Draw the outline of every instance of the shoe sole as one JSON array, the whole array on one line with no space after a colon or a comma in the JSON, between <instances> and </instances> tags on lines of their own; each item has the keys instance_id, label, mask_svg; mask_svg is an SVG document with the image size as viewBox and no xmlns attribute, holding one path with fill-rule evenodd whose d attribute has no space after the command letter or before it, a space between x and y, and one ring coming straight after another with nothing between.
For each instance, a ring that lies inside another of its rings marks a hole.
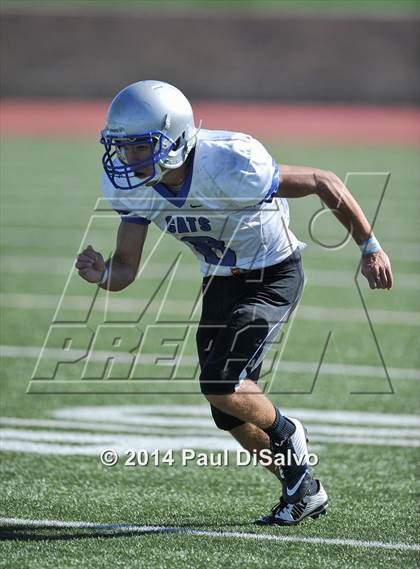
<instances>
[{"instance_id":1,"label":"shoe sole","mask_svg":"<svg viewBox=\"0 0 420 569\"><path fill-rule=\"evenodd\" d=\"M325 515L327 514L328 502L325 502L325 503L315 510L308 516L304 516L306 517L310 517L314 519L318 519L321 515Z\"/></svg>"},{"instance_id":2,"label":"shoe sole","mask_svg":"<svg viewBox=\"0 0 420 569\"><path fill-rule=\"evenodd\" d=\"M327 501L321 505L313 511L311 513L307 514L299 520L293 521L276 521L274 518L272 521L265 524L256 524L259 525L271 525L288 526L297 525L303 521L307 518L310 517L314 519L318 519L322 515L327 515L328 501Z\"/></svg>"}]
</instances>

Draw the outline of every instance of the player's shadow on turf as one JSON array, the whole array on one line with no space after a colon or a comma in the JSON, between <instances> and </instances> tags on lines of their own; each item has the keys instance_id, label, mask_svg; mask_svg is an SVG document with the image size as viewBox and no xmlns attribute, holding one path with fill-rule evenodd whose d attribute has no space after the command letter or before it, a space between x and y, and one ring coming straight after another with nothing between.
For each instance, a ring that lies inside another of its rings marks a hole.
<instances>
[{"instance_id":1,"label":"player's shadow on turf","mask_svg":"<svg viewBox=\"0 0 420 569\"><path fill-rule=\"evenodd\" d=\"M233 523L211 524L200 522L196 523L175 524L177 526L165 526L167 527L156 526L156 530L152 529L154 527L149 525L147 530L135 529L120 529L68 528L45 526L40 525L35 528L32 526L19 525L19 527L0 527L0 541L61 541L84 539L103 538L131 537L135 536L178 533L183 533L183 528L192 530L200 528L222 530L229 527L239 527L250 526L252 523Z\"/></svg>"},{"instance_id":2,"label":"player's shadow on turf","mask_svg":"<svg viewBox=\"0 0 420 569\"><path fill-rule=\"evenodd\" d=\"M47 534L37 531L32 528L24 528L20 527L19 530L0 530L0 541L59 541L102 538L131 537L137 535L151 535L150 532L133 531L131 532L127 531L113 532L101 530L78 533L63 533L63 530L56 530L55 534L51 532Z\"/></svg>"}]
</instances>

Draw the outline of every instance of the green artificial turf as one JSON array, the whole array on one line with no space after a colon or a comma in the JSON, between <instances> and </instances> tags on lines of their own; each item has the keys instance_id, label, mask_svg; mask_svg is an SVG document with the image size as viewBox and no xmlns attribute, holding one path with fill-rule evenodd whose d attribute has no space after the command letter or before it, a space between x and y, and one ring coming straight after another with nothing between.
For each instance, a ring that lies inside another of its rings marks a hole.
<instances>
[{"instance_id":1,"label":"green artificial turf","mask_svg":"<svg viewBox=\"0 0 420 569\"><path fill-rule=\"evenodd\" d=\"M71 425L3 424L4 440L25 442L20 451L1 449L2 498L0 517L34 520L54 520L185 528L186 533L129 533L117 529L20 526L2 523L0 566L9 568L90 567L198 568L211 567L374 568L416 565L416 551L370 545L265 541L240 536L192 535L187 528L220 532L353 540L409 545L418 542L416 511L416 448L392 442L400 436L400 425L413 432L412 418L418 411L418 380L412 377L418 363L417 232L417 158L414 150L397 148L303 146L269 148L279 162L315 165L335 171L344 178L347 172L391 172L390 180L374 230L393 260L395 287L390 291L370 291L362 277L357 278L374 330L369 325L354 278L358 262L358 248L352 243L331 252L312 241L308 222L319 207L316 199L290 200L292 230L309 245L303 254L308 279L300 309L284 341L283 361L317 363L329 338L324 364L344 364L343 371L324 373L322 367L314 384L314 373L285 370L265 378L270 397L283 408L310 410L381 414L387 435L375 436L375 424L353 423L371 443L327 441L316 431L310 439L321 461L316 471L330 495L329 515L294 528L257 528L250 523L254 518L269 511L280 493L277 481L261 467L182 467L176 450L174 466L125 467L121 462L112 468L101 465L98 452L82 451L105 432L107 419L97 422L95 412L85 424L77 417ZM26 393L37 359L26 348L43 346L58 301L70 276L58 322L87 323L94 331L105 315L99 307L87 317L85 309L95 289L69 272L100 192L99 148L88 141L10 139L2 143L2 345L23 349L4 358L1 371L1 415L8 419L58 421L76 408L138 406L155 405L158 424L139 425L135 448L140 449L152 431L154 437L202 437L196 448L206 449L212 437L223 437L211 423L196 381L190 381L187 393L177 393L177 382L132 381L134 393L123 394L125 362L115 366L113 393L107 394L106 379L88 394L63 393L52 378L47 393ZM193 331L197 317L188 316L201 284L195 257L169 236L165 236L140 279L110 300L109 319L119 325L135 323L134 340L158 321L165 332L180 323ZM371 220L381 195L383 176L349 177L349 185ZM96 219L88 236L89 242L107 255L112 249L119 217L112 215ZM330 213L316 230L318 239L336 243L344 234ZM165 286L159 290L166 267L182 251L181 267L164 300ZM78 382L83 365L66 365L57 374L70 392ZM138 368L143 378L171 377L167 367L145 363ZM171 348L160 346L160 329L152 331L145 352L171 354ZM188 364L180 371L193 374L195 351L193 332L184 341ZM147 260L160 234L151 227L143 258ZM190 406L203 405L203 414L194 415L209 422L195 426ZM185 426L181 409L174 424L167 405L185 405ZM122 436L128 424L123 413L115 430ZM105 336L97 342L96 350L110 350ZM361 366L375 367L377 374L358 374ZM156 293L155 303L140 317L149 298ZM390 372L391 386L382 368L381 355ZM322 424L334 430L334 420L326 418ZM374 444L374 437L389 440L389 444ZM65 446L70 447L67 456L56 451ZM58 435L69 436L70 440L51 440ZM45 446L36 452L32 441ZM91 369L99 373L101 365L96 362ZM158 317L160 302L167 302ZM86 440L70 438L85 434Z\"/></svg>"}]
</instances>

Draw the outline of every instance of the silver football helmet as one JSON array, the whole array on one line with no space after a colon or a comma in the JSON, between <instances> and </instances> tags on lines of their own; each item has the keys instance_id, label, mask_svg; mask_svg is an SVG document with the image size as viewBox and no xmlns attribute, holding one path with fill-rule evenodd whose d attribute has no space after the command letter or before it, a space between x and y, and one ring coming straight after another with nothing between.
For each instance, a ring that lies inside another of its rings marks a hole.
<instances>
[{"instance_id":1,"label":"silver football helmet","mask_svg":"<svg viewBox=\"0 0 420 569\"><path fill-rule=\"evenodd\" d=\"M102 160L104 169L112 184L119 189L132 189L145 185L154 185L161 181L167 170L176 169L184 163L195 144L198 130L195 126L192 108L186 97L175 87L164 82L152 80L145 80L131 84L118 93L111 103L108 112L106 126L101 132L100 142L106 147ZM127 145L150 144L150 155L146 158L130 164L126 158ZM153 166L153 173L145 177L140 177L137 171Z\"/></svg>"}]
</instances>

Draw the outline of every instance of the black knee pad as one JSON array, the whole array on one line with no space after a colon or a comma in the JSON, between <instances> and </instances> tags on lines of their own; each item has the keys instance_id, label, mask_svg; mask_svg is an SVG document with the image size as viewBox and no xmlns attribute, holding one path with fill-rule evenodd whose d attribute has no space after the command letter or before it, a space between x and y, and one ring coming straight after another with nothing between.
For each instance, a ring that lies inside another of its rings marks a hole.
<instances>
[{"instance_id":1,"label":"black knee pad","mask_svg":"<svg viewBox=\"0 0 420 569\"><path fill-rule=\"evenodd\" d=\"M245 423L243 421L233 416L229 415L218 409L212 405L210 405L213 419L217 427L222 430L229 431L238 426L239 426Z\"/></svg>"}]
</instances>

